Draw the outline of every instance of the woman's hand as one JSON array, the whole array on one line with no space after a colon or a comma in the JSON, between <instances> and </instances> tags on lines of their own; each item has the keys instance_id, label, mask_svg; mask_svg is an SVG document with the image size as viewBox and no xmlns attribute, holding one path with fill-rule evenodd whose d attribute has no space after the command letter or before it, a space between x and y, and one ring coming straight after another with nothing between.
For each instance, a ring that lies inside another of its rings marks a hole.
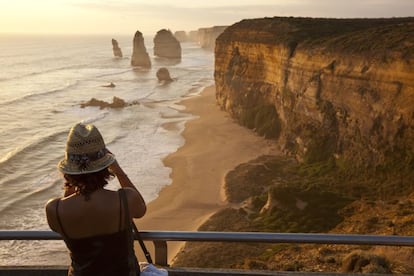
<instances>
[{"instance_id":1,"label":"woman's hand","mask_svg":"<svg viewBox=\"0 0 414 276\"><path fill-rule=\"evenodd\" d=\"M116 159L108 168L110 171L111 172L118 177L118 175L122 174L126 175L124 171L122 169Z\"/></svg>"},{"instance_id":2,"label":"woman's hand","mask_svg":"<svg viewBox=\"0 0 414 276\"><path fill-rule=\"evenodd\" d=\"M110 172L114 174L117 177L121 187L125 188L126 187L133 188L131 189L137 190L135 186L131 181L128 176L123 170L117 161L116 159L108 168Z\"/></svg>"}]
</instances>

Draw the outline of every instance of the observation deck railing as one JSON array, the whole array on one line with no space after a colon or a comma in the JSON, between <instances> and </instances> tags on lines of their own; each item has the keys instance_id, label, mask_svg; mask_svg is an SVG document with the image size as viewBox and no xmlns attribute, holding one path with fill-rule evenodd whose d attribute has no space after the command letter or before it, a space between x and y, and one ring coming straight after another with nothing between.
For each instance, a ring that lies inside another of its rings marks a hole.
<instances>
[{"instance_id":1,"label":"observation deck railing","mask_svg":"<svg viewBox=\"0 0 414 276\"><path fill-rule=\"evenodd\" d=\"M243 242L266 243L282 243L313 244L369 245L398 246L414 246L414 236L375 235L341 234L291 233L243 232L212 232L166 231L140 231L141 237L144 241L152 241L154 245L154 263L161 266L168 266L167 242L178 241L185 242L189 241L204 242ZM0 240L63 240L60 235L51 231L10 231L2 230L0 233Z\"/></svg>"}]
</instances>

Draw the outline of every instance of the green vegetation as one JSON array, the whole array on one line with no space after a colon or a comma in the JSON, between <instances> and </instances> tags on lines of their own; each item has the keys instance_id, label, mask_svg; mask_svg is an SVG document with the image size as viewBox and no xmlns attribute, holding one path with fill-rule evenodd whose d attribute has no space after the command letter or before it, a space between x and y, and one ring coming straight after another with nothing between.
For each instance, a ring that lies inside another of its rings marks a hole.
<instances>
[{"instance_id":1,"label":"green vegetation","mask_svg":"<svg viewBox=\"0 0 414 276\"><path fill-rule=\"evenodd\" d=\"M239 122L243 125L251 129L254 129L258 134L267 138L278 138L280 134L281 128L281 124L279 116L274 105L267 104L265 105L259 105L252 108L243 110L239 117Z\"/></svg>"},{"instance_id":2,"label":"green vegetation","mask_svg":"<svg viewBox=\"0 0 414 276\"><path fill-rule=\"evenodd\" d=\"M327 232L342 221L342 217L338 214L341 209L352 201L347 198L331 192L322 191L315 188L308 190L300 190L299 188L286 186L282 187L276 186L271 191L273 199L278 204L267 213L257 216L254 221L254 228L259 231L268 232L303 232L307 233L314 232ZM302 208L297 205L303 204Z\"/></svg>"},{"instance_id":3,"label":"green vegetation","mask_svg":"<svg viewBox=\"0 0 414 276\"><path fill-rule=\"evenodd\" d=\"M382 256L373 255L360 250L354 251L344 258L341 271L345 272L358 273L364 272L362 273L380 273L387 274L391 273L390 265L388 260Z\"/></svg>"},{"instance_id":4,"label":"green vegetation","mask_svg":"<svg viewBox=\"0 0 414 276\"><path fill-rule=\"evenodd\" d=\"M341 225L354 214L361 215L355 202L362 202L376 214L375 209L387 202L386 210L392 209L392 213L383 217L367 213L367 217L357 223L350 221L351 227L362 227L364 233L375 233L384 227L397 229L401 233L412 234L414 201L400 201L399 196L413 192L409 179L413 179L414 172L404 170L404 178L408 181L401 181L401 171L396 171L392 168L377 170L360 169L354 168L353 164L340 159L331 159L321 162L300 164L289 158L273 156L262 156L247 163L240 165L226 175L226 194L232 204L240 204L239 207L226 208L216 213L198 230L202 231L271 232L313 233L327 233ZM346 257L353 249L333 248L313 252L317 246L310 245L278 244L252 244L204 243L188 242L183 253L178 254L174 266L259 269L268 269L300 271L312 269L308 266L316 262L321 266L336 270L359 271L389 271L391 262L387 258L375 255ZM396 218L402 221L398 229L394 227ZM346 264L341 268L342 259ZM398 185L404 185L403 189Z\"/></svg>"}]
</instances>

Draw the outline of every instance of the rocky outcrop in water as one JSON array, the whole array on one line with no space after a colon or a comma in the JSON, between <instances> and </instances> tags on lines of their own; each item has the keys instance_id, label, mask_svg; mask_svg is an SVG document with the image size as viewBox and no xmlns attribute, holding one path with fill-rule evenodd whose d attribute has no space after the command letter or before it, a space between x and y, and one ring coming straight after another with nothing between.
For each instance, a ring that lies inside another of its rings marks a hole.
<instances>
[{"instance_id":1,"label":"rocky outcrop in water","mask_svg":"<svg viewBox=\"0 0 414 276\"><path fill-rule=\"evenodd\" d=\"M127 102L121 98L114 96L112 102L108 102L94 98L92 98L88 101L80 104L80 107L83 108L90 106L95 106L101 108L99 109L110 108L122 108L133 105L139 105L138 101Z\"/></svg>"},{"instance_id":2,"label":"rocky outcrop in water","mask_svg":"<svg viewBox=\"0 0 414 276\"><path fill-rule=\"evenodd\" d=\"M124 56L122 54L122 52L118 44L117 40L113 39L112 40L113 53L115 57L120 57Z\"/></svg>"},{"instance_id":3,"label":"rocky outcrop in water","mask_svg":"<svg viewBox=\"0 0 414 276\"><path fill-rule=\"evenodd\" d=\"M163 67L158 69L156 74L157 78L160 82L169 82L173 81L167 68Z\"/></svg>"},{"instance_id":4,"label":"rocky outcrop in water","mask_svg":"<svg viewBox=\"0 0 414 276\"><path fill-rule=\"evenodd\" d=\"M108 108L122 108L128 105L123 99L117 97L113 97L113 101L112 103L101 100L99 100L95 98L93 98L87 102L80 105L82 109L88 106L97 106L101 108L99 109Z\"/></svg>"},{"instance_id":5,"label":"rocky outcrop in water","mask_svg":"<svg viewBox=\"0 0 414 276\"><path fill-rule=\"evenodd\" d=\"M133 43L133 51L131 59L131 65L134 66L138 66L146 68L150 68L151 66L151 61L146 49L144 42L143 34L139 31L137 31L134 36Z\"/></svg>"},{"instance_id":6,"label":"rocky outcrop in water","mask_svg":"<svg viewBox=\"0 0 414 276\"><path fill-rule=\"evenodd\" d=\"M244 20L229 27L217 38L215 52L215 78L218 104L242 124L254 129L260 134L277 140L286 152L305 162L315 162L333 159L337 166L350 163L359 167L398 166L414 167L414 18L372 19L337 19L275 18Z\"/></svg>"},{"instance_id":7,"label":"rocky outcrop in water","mask_svg":"<svg viewBox=\"0 0 414 276\"><path fill-rule=\"evenodd\" d=\"M178 59L182 58L181 57L181 47L180 43L170 30L163 29L159 31L158 31L154 38L154 55L160 57Z\"/></svg>"}]
</instances>

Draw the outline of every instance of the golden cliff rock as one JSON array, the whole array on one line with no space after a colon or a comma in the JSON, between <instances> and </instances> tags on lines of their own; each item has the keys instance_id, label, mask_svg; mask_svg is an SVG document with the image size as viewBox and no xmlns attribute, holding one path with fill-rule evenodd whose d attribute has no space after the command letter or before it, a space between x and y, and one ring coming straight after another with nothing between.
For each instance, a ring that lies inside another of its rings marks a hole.
<instances>
[{"instance_id":1,"label":"golden cliff rock","mask_svg":"<svg viewBox=\"0 0 414 276\"><path fill-rule=\"evenodd\" d=\"M226 28L216 41L215 50L215 76L218 104L242 124L269 138L276 138L286 152L306 162L314 162L332 159L361 166L382 166L397 161L404 166L414 167L414 18L370 19L324 19L275 17L269 18L244 20Z\"/></svg>"}]
</instances>

